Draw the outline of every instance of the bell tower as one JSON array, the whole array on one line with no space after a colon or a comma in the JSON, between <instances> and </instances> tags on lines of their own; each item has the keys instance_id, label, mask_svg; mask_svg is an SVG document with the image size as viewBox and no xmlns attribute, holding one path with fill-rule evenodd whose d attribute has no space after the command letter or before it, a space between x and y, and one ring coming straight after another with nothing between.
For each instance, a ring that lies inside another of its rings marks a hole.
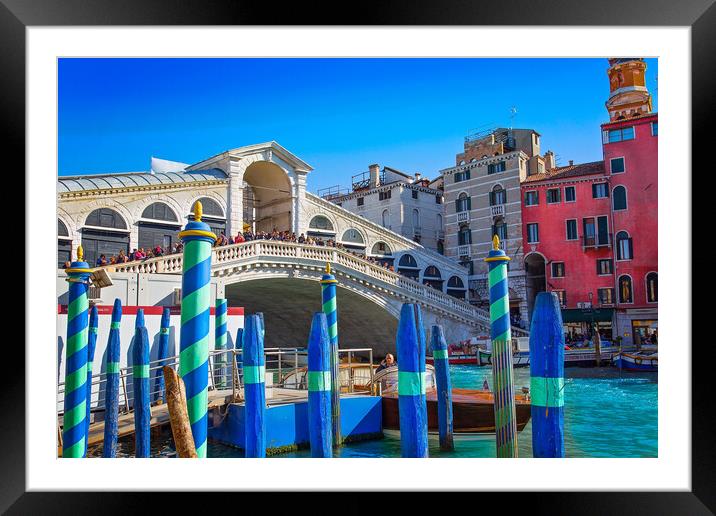
<instances>
[{"instance_id":1,"label":"bell tower","mask_svg":"<svg viewBox=\"0 0 716 516\"><path fill-rule=\"evenodd\" d=\"M606 103L606 107L609 113L610 121L617 121L647 114L652 112L652 98L646 87L645 74L647 66L642 58L610 58L607 72L610 84L610 95Z\"/></svg>"}]
</instances>

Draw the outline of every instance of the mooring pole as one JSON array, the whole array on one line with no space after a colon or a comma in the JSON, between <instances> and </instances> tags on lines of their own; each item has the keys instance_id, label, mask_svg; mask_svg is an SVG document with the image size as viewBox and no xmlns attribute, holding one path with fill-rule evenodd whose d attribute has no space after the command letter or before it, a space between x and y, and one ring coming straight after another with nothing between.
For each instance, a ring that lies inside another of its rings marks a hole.
<instances>
[{"instance_id":1,"label":"mooring pole","mask_svg":"<svg viewBox=\"0 0 716 516\"><path fill-rule=\"evenodd\" d=\"M225 388L226 384L226 361L227 338L227 299L217 299L215 310L215 350L222 352L216 356L215 365L215 372L218 371L219 379L218 377L217 388Z\"/></svg>"},{"instance_id":2,"label":"mooring pole","mask_svg":"<svg viewBox=\"0 0 716 516\"><path fill-rule=\"evenodd\" d=\"M167 364L165 364L168 354L168 348L170 329L170 319L171 311L169 307L165 307L163 310L160 326L160 332L158 346L158 364L161 368ZM155 383L155 400L161 403L165 402L165 380L161 369L158 368Z\"/></svg>"},{"instance_id":3,"label":"mooring pole","mask_svg":"<svg viewBox=\"0 0 716 516\"><path fill-rule=\"evenodd\" d=\"M77 246L77 261L71 263L70 268L66 269L69 291L67 325L67 339L65 361L65 377L64 410L62 445L62 458L85 458L87 431L86 419L87 389L88 327L88 290L91 271L88 263L83 261L83 246Z\"/></svg>"},{"instance_id":4,"label":"mooring pole","mask_svg":"<svg viewBox=\"0 0 716 516\"><path fill-rule=\"evenodd\" d=\"M343 443L340 420L340 365L338 349L337 299L337 286L338 282L331 271L330 263L326 263L325 273L322 277L321 281L322 295L322 306L323 312L326 316L329 337L331 346L330 355L332 410L332 429L333 437L332 441L334 446L339 446Z\"/></svg>"},{"instance_id":5,"label":"mooring pole","mask_svg":"<svg viewBox=\"0 0 716 516\"><path fill-rule=\"evenodd\" d=\"M513 362L511 340L511 328L509 308L509 298L507 264L510 259L500 247L499 236L493 235L493 247L485 259L488 264L488 274L492 351L492 360L496 448L497 458L513 458L518 456L513 373Z\"/></svg>"},{"instance_id":6,"label":"mooring pole","mask_svg":"<svg viewBox=\"0 0 716 516\"><path fill-rule=\"evenodd\" d=\"M244 386L245 412L245 457L250 458L260 458L266 456L265 414L265 365L262 324L258 315L250 315L245 318L243 337L242 362Z\"/></svg>"},{"instance_id":7,"label":"mooring pole","mask_svg":"<svg viewBox=\"0 0 716 516\"><path fill-rule=\"evenodd\" d=\"M122 313L122 307L120 299L115 299L113 309L107 347L105 402L105 420L103 450L103 458L116 458L118 431L120 359L120 329Z\"/></svg>"},{"instance_id":8,"label":"mooring pole","mask_svg":"<svg viewBox=\"0 0 716 516\"><path fill-rule=\"evenodd\" d=\"M398 384L400 432L402 457L412 457L423 458L428 457L428 437L425 374L425 335L420 308L418 304L405 303L402 307L397 336Z\"/></svg>"},{"instance_id":9,"label":"mooring pole","mask_svg":"<svg viewBox=\"0 0 716 516\"><path fill-rule=\"evenodd\" d=\"M539 292L536 298L530 328L530 355L532 435L533 457L538 458L560 458L565 456L564 439L564 334L559 300L556 294L551 292Z\"/></svg>"},{"instance_id":10,"label":"mooring pole","mask_svg":"<svg viewBox=\"0 0 716 516\"><path fill-rule=\"evenodd\" d=\"M133 405L135 429L135 457L140 458L150 458L150 421L151 417L150 402L149 347L148 331L145 325L143 309L138 309L136 318L134 343L132 356L133 360L132 377L134 401Z\"/></svg>"},{"instance_id":11,"label":"mooring pole","mask_svg":"<svg viewBox=\"0 0 716 516\"><path fill-rule=\"evenodd\" d=\"M87 377L86 418L86 433L85 448L84 452L86 457L89 434L92 394L92 367L95 354L98 331L98 310L96 306L94 306L90 309L89 316L88 351L87 372Z\"/></svg>"},{"instance_id":12,"label":"mooring pole","mask_svg":"<svg viewBox=\"0 0 716 516\"><path fill-rule=\"evenodd\" d=\"M454 449L453 434L453 418L452 395L447 344L444 337L444 332L442 326L438 325L433 325L431 329L431 346L433 351L434 365L436 381L436 388L438 415L438 423L440 450L450 451Z\"/></svg>"},{"instance_id":13,"label":"mooring pole","mask_svg":"<svg viewBox=\"0 0 716 516\"><path fill-rule=\"evenodd\" d=\"M179 235L184 245L183 256L180 347L180 375L185 383L188 411L198 458L206 458L207 450L208 416L208 352L210 313L210 274L212 245L217 238L208 225L202 221L202 202L196 201L194 208L194 221L190 221Z\"/></svg>"},{"instance_id":14,"label":"mooring pole","mask_svg":"<svg viewBox=\"0 0 716 516\"><path fill-rule=\"evenodd\" d=\"M326 315L322 312L316 312L313 317L308 344L308 389L309 429L311 456L318 458L332 458L332 451L331 370L330 357L331 347L328 332Z\"/></svg>"}]
</instances>

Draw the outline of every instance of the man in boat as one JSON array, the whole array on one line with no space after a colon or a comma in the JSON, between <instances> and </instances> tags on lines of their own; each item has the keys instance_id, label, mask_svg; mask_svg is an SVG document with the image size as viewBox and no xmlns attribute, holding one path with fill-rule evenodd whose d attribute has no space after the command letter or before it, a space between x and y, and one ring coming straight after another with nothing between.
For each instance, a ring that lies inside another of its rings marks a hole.
<instances>
[{"instance_id":1,"label":"man in boat","mask_svg":"<svg viewBox=\"0 0 716 516\"><path fill-rule=\"evenodd\" d=\"M484 379L483 384L483 390L489 391L489 385L487 379Z\"/></svg>"},{"instance_id":2,"label":"man in boat","mask_svg":"<svg viewBox=\"0 0 716 516\"><path fill-rule=\"evenodd\" d=\"M392 354L388 353L378 367L375 372L378 372L384 369L397 365Z\"/></svg>"}]
</instances>

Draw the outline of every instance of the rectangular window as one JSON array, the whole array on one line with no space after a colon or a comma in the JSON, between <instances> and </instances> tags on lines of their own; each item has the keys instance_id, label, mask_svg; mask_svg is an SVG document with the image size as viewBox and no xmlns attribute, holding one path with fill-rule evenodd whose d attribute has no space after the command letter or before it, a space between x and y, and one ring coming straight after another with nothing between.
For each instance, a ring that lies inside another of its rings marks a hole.
<instances>
[{"instance_id":1,"label":"rectangular window","mask_svg":"<svg viewBox=\"0 0 716 516\"><path fill-rule=\"evenodd\" d=\"M570 219L566 221L566 240L578 240L577 227L577 219Z\"/></svg>"},{"instance_id":2,"label":"rectangular window","mask_svg":"<svg viewBox=\"0 0 716 516\"><path fill-rule=\"evenodd\" d=\"M392 190L386 190L388 191L379 192L379 199L380 201L390 199Z\"/></svg>"},{"instance_id":3,"label":"rectangular window","mask_svg":"<svg viewBox=\"0 0 716 516\"><path fill-rule=\"evenodd\" d=\"M525 206L531 206L538 205L539 203L539 192L535 190L531 191L529 191L525 192L525 196L524 201Z\"/></svg>"},{"instance_id":4,"label":"rectangular window","mask_svg":"<svg viewBox=\"0 0 716 516\"><path fill-rule=\"evenodd\" d=\"M565 188L565 202L575 202L576 200L576 190L574 186L568 186L566 187Z\"/></svg>"},{"instance_id":5,"label":"rectangular window","mask_svg":"<svg viewBox=\"0 0 716 516\"><path fill-rule=\"evenodd\" d=\"M598 298L600 305L610 305L614 304L614 288L598 288Z\"/></svg>"},{"instance_id":6,"label":"rectangular window","mask_svg":"<svg viewBox=\"0 0 716 516\"><path fill-rule=\"evenodd\" d=\"M598 198L607 198L609 195L608 187L607 183L596 183L592 185L592 190L593 198L597 199Z\"/></svg>"},{"instance_id":7,"label":"rectangular window","mask_svg":"<svg viewBox=\"0 0 716 516\"><path fill-rule=\"evenodd\" d=\"M454 175L454 181L455 183L465 181L470 179L470 170L466 170L464 171L456 172Z\"/></svg>"},{"instance_id":8,"label":"rectangular window","mask_svg":"<svg viewBox=\"0 0 716 516\"><path fill-rule=\"evenodd\" d=\"M357 200L357 206L364 206L364 197L358 197Z\"/></svg>"},{"instance_id":9,"label":"rectangular window","mask_svg":"<svg viewBox=\"0 0 716 516\"><path fill-rule=\"evenodd\" d=\"M584 246L592 246L596 245L596 233L595 218L583 218L583 228Z\"/></svg>"},{"instance_id":10,"label":"rectangular window","mask_svg":"<svg viewBox=\"0 0 716 516\"><path fill-rule=\"evenodd\" d=\"M443 200L443 199L442 195L438 194L435 196L435 200L436 204L442 204Z\"/></svg>"},{"instance_id":11,"label":"rectangular window","mask_svg":"<svg viewBox=\"0 0 716 516\"><path fill-rule=\"evenodd\" d=\"M610 161L610 169L612 174L625 172L624 157L620 157L618 158L612 158Z\"/></svg>"},{"instance_id":12,"label":"rectangular window","mask_svg":"<svg viewBox=\"0 0 716 516\"><path fill-rule=\"evenodd\" d=\"M566 295L566 291L562 290L554 290L553 292L558 295L557 296L561 307L566 307L567 303Z\"/></svg>"},{"instance_id":13,"label":"rectangular window","mask_svg":"<svg viewBox=\"0 0 716 516\"><path fill-rule=\"evenodd\" d=\"M633 259L633 241L631 237L617 238L617 260L629 260Z\"/></svg>"},{"instance_id":14,"label":"rectangular window","mask_svg":"<svg viewBox=\"0 0 716 516\"><path fill-rule=\"evenodd\" d=\"M564 262L552 262L551 266L552 272L552 277L557 278L561 278L565 276L565 267Z\"/></svg>"},{"instance_id":15,"label":"rectangular window","mask_svg":"<svg viewBox=\"0 0 716 516\"><path fill-rule=\"evenodd\" d=\"M652 136L658 136L658 122L653 122L651 125L651 132Z\"/></svg>"},{"instance_id":16,"label":"rectangular window","mask_svg":"<svg viewBox=\"0 0 716 516\"><path fill-rule=\"evenodd\" d=\"M492 174L505 171L506 169L506 165L505 161L497 163L488 165L488 174Z\"/></svg>"},{"instance_id":17,"label":"rectangular window","mask_svg":"<svg viewBox=\"0 0 716 516\"><path fill-rule=\"evenodd\" d=\"M620 129L610 130L608 134L608 142L611 143L622 141L631 140L635 138L634 126L630 127L622 128Z\"/></svg>"},{"instance_id":18,"label":"rectangular window","mask_svg":"<svg viewBox=\"0 0 716 516\"><path fill-rule=\"evenodd\" d=\"M550 204L559 203L561 199L560 198L560 194L561 192L559 188L555 188L553 189L549 189L548 188L546 198L547 196L547 203Z\"/></svg>"},{"instance_id":19,"label":"rectangular window","mask_svg":"<svg viewBox=\"0 0 716 516\"><path fill-rule=\"evenodd\" d=\"M611 275L613 272L613 263L612 259L599 259L596 261L597 267L597 275Z\"/></svg>"},{"instance_id":20,"label":"rectangular window","mask_svg":"<svg viewBox=\"0 0 716 516\"><path fill-rule=\"evenodd\" d=\"M459 245L470 245L472 242L471 235L471 231L467 228L460 230L459 234L458 232Z\"/></svg>"},{"instance_id":21,"label":"rectangular window","mask_svg":"<svg viewBox=\"0 0 716 516\"><path fill-rule=\"evenodd\" d=\"M418 199L418 191L412 190L412 198L414 199Z\"/></svg>"},{"instance_id":22,"label":"rectangular window","mask_svg":"<svg viewBox=\"0 0 716 516\"><path fill-rule=\"evenodd\" d=\"M527 243L539 243L538 224L536 223L527 224Z\"/></svg>"}]
</instances>

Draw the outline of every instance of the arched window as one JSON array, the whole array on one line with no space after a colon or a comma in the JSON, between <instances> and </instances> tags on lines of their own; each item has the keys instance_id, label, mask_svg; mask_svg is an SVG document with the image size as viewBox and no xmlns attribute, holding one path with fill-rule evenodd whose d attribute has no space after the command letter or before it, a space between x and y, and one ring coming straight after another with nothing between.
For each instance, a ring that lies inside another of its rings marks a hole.
<instances>
[{"instance_id":1,"label":"arched window","mask_svg":"<svg viewBox=\"0 0 716 516\"><path fill-rule=\"evenodd\" d=\"M85 225L112 229L127 230L127 226L124 220L119 213L114 210L107 208L102 208L94 210L90 213L85 222Z\"/></svg>"},{"instance_id":2,"label":"arched window","mask_svg":"<svg viewBox=\"0 0 716 516\"><path fill-rule=\"evenodd\" d=\"M359 231L353 228L352 228L345 231L342 237L342 243L360 244L364 244L363 238Z\"/></svg>"},{"instance_id":3,"label":"arched window","mask_svg":"<svg viewBox=\"0 0 716 516\"><path fill-rule=\"evenodd\" d=\"M472 235L470 228L466 226L459 228L458 237L458 245L462 246L464 245L468 245L472 244L471 233Z\"/></svg>"},{"instance_id":4,"label":"arched window","mask_svg":"<svg viewBox=\"0 0 716 516\"><path fill-rule=\"evenodd\" d=\"M416 230L420 230L421 226L420 221L420 215L419 210L415 209L413 209L413 228Z\"/></svg>"},{"instance_id":5,"label":"arched window","mask_svg":"<svg viewBox=\"0 0 716 516\"><path fill-rule=\"evenodd\" d=\"M441 274L439 270L436 266L431 265L426 268L424 273L424 277L439 278L437 279L441 278Z\"/></svg>"},{"instance_id":6,"label":"arched window","mask_svg":"<svg viewBox=\"0 0 716 516\"><path fill-rule=\"evenodd\" d=\"M423 283L436 289L442 291L443 282L441 278L441 274L438 268L433 265L429 265L425 270L423 274Z\"/></svg>"},{"instance_id":7,"label":"arched window","mask_svg":"<svg viewBox=\"0 0 716 516\"><path fill-rule=\"evenodd\" d=\"M624 275L619 277L619 303L632 303L633 301L632 278L626 275Z\"/></svg>"},{"instance_id":8,"label":"arched window","mask_svg":"<svg viewBox=\"0 0 716 516\"><path fill-rule=\"evenodd\" d=\"M373 246L371 252L372 255L389 256L393 254L389 246L384 242L376 242Z\"/></svg>"},{"instance_id":9,"label":"arched window","mask_svg":"<svg viewBox=\"0 0 716 516\"><path fill-rule=\"evenodd\" d=\"M456 212L460 212L467 211L471 210L471 200L469 196L464 192L459 194L459 195L455 202L456 202Z\"/></svg>"},{"instance_id":10,"label":"arched window","mask_svg":"<svg viewBox=\"0 0 716 516\"><path fill-rule=\"evenodd\" d=\"M492 236L496 235L500 238L500 242L504 242L507 238L507 225L502 217L499 217L495 222L492 228Z\"/></svg>"},{"instance_id":11,"label":"arched window","mask_svg":"<svg viewBox=\"0 0 716 516\"><path fill-rule=\"evenodd\" d=\"M309 224L309 228L322 231L334 231L333 225L329 219L324 216L319 215L312 218Z\"/></svg>"},{"instance_id":12,"label":"arched window","mask_svg":"<svg viewBox=\"0 0 716 516\"><path fill-rule=\"evenodd\" d=\"M501 185L495 185L489 195L490 206L500 205L504 205L507 201L506 196L506 190L503 189Z\"/></svg>"},{"instance_id":13,"label":"arched window","mask_svg":"<svg viewBox=\"0 0 716 516\"><path fill-rule=\"evenodd\" d=\"M463 280L457 276L453 276L449 278L447 285L447 294L459 299L465 299L466 291Z\"/></svg>"},{"instance_id":14,"label":"arched window","mask_svg":"<svg viewBox=\"0 0 716 516\"><path fill-rule=\"evenodd\" d=\"M155 202L146 207L143 212L141 217L147 219L175 222L179 222L177 216L171 208L167 204L160 202Z\"/></svg>"},{"instance_id":15,"label":"arched window","mask_svg":"<svg viewBox=\"0 0 716 516\"><path fill-rule=\"evenodd\" d=\"M382 226L385 228L390 228L390 217L389 210L385 209L382 213Z\"/></svg>"},{"instance_id":16,"label":"arched window","mask_svg":"<svg viewBox=\"0 0 716 516\"><path fill-rule=\"evenodd\" d=\"M629 260L633 259L633 243L632 239L626 231L619 231L616 236L617 260Z\"/></svg>"},{"instance_id":17,"label":"arched window","mask_svg":"<svg viewBox=\"0 0 716 516\"><path fill-rule=\"evenodd\" d=\"M153 249L159 246L166 252L171 249L172 245L178 241L178 233L181 228L179 221L175 213L167 204L160 202L156 202L146 207L142 214L142 219L152 219L148 221L143 220L138 222L138 235L139 239L138 244L140 248L149 248Z\"/></svg>"},{"instance_id":18,"label":"arched window","mask_svg":"<svg viewBox=\"0 0 716 516\"><path fill-rule=\"evenodd\" d=\"M216 217L223 218L225 217L224 212L220 205L214 200L207 197L203 197L197 200L202 203L203 216L210 217ZM192 216L193 214L194 204L192 204L191 210Z\"/></svg>"},{"instance_id":19,"label":"arched window","mask_svg":"<svg viewBox=\"0 0 716 516\"><path fill-rule=\"evenodd\" d=\"M627 197L626 188L620 185L613 188L613 208L615 211L627 209Z\"/></svg>"},{"instance_id":20,"label":"arched window","mask_svg":"<svg viewBox=\"0 0 716 516\"><path fill-rule=\"evenodd\" d=\"M109 208L100 208L90 213L85 222L86 227L82 227L82 244L84 252L85 260L90 266L98 265L98 259L104 254L107 260L121 252L129 253L129 233L126 223L119 213Z\"/></svg>"},{"instance_id":21,"label":"arched window","mask_svg":"<svg viewBox=\"0 0 716 516\"><path fill-rule=\"evenodd\" d=\"M464 289L464 283L460 277L456 276L452 276L448 281L448 286L449 288L453 288Z\"/></svg>"},{"instance_id":22,"label":"arched window","mask_svg":"<svg viewBox=\"0 0 716 516\"><path fill-rule=\"evenodd\" d=\"M72 252L72 240L69 236L69 232L67 226L58 218L58 268L64 268L65 262L72 261L71 250Z\"/></svg>"},{"instance_id":23,"label":"arched window","mask_svg":"<svg viewBox=\"0 0 716 516\"><path fill-rule=\"evenodd\" d=\"M417 280L419 276L419 270L417 262L413 256L409 254L403 254L399 260L398 264L398 268L397 272L407 277Z\"/></svg>"},{"instance_id":24,"label":"arched window","mask_svg":"<svg viewBox=\"0 0 716 516\"><path fill-rule=\"evenodd\" d=\"M651 272L646 275L646 294L647 302L652 303L658 302L658 274L655 272Z\"/></svg>"}]
</instances>

